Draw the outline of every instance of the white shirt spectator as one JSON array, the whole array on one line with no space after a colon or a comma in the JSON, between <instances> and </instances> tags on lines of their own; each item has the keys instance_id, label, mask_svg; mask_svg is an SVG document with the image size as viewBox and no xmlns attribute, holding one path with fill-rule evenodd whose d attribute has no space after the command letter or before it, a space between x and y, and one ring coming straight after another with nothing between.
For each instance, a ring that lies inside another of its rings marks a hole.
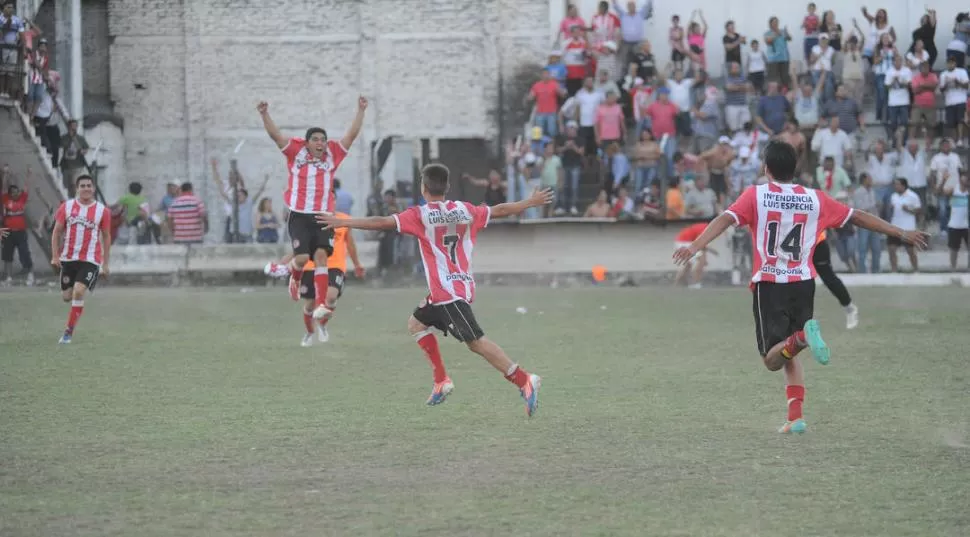
<instances>
[{"instance_id":1,"label":"white shirt spectator","mask_svg":"<svg viewBox=\"0 0 970 537\"><path fill-rule=\"evenodd\" d=\"M867 163L867 171L870 175L873 181L873 186L885 186L891 184L895 177L895 172L899 161L897 153L893 152L887 152L883 154L882 160L878 159L874 153L869 155Z\"/></svg>"},{"instance_id":2,"label":"white shirt spectator","mask_svg":"<svg viewBox=\"0 0 970 537\"><path fill-rule=\"evenodd\" d=\"M812 49L811 53L813 58L817 59L812 65L811 69L814 71L820 71L824 70L829 72L831 76L832 66L832 61L834 54L834 49L830 46L826 47L825 51L823 52L820 45L815 45Z\"/></svg>"},{"instance_id":3,"label":"white shirt spectator","mask_svg":"<svg viewBox=\"0 0 970 537\"><path fill-rule=\"evenodd\" d=\"M948 228L955 229L968 229L968 191L960 189L959 181L953 191L950 201L950 218L948 224Z\"/></svg>"},{"instance_id":4,"label":"white shirt spectator","mask_svg":"<svg viewBox=\"0 0 970 537\"><path fill-rule=\"evenodd\" d=\"M885 73L885 84L888 89L888 107L907 106L910 104L910 92L909 87L912 81L912 71L907 67L904 66L899 69L891 68Z\"/></svg>"},{"instance_id":5,"label":"white shirt spectator","mask_svg":"<svg viewBox=\"0 0 970 537\"><path fill-rule=\"evenodd\" d=\"M967 84L970 80L966 70L957 66L953 71L945 70L941 72L939 76L940 82L940 89L944 91L946 106L951 106L963 104L967 102L968 92L966 87L957 87L957 83Z\"/></svg>"},{"instance_id":6,"label":"white shirt spectator","mask_svg":"<svg viewBox=\"0 0 970 537\"><path fill-rule=\"evenodd\" d=\"M578 91L575 96L576 102L579 108L579 123L581 127L593 127L596 119L596 112L598 107L603 101L603 96L599 92L588 90L584 88Z\"/></svg>"},{"instance_id":7,"label":"white shirt spectator","mask_svg":"<svg viewBox=\"0 0 970 537\"><path fill-rule=\"evenodd\" d=\"M917 229L917 219L916 215L906 211L904 208L913 209L917 209L921 207L920 197L913 191L908 189L902 194L895 192L890 196L890 203L893 210L892 212L891 223L901 229L909 231Z\"/></svg>"},{"instance_id":8,"label":"white shirt spectator","mask_svg":"<svg viewBox=\"0 0 970 537\"><path fill-rule=\"evenodd\" d=\"M735 134L731 142L732 147L739 153L742 147L748 147L751 152L750 157L753 161L759 159L760 150L766 145L769 140L769 135L754 128L751 132L740 131Z\"/></svg>"},{"instance_id":9,"label":"white shirt spectator","mask_svg":"<svg viewBox=\"0 0 970 537\"><path fill-rule=\"evenodd\" d=\"M667 79L667 86L670 91L669 100L675 104L681 112L689 112L691 109L691 89L694 83L693 79L684 78L679 83L672 79Z\"/></svg>"},{"instance_id":10,"label":"white shirt spectator","mask_svg":"<svg viewBox=\"0 0 970 537\"><path fill-rule=\"evenodd\" d=\"M766 56L763 50L756 51L749 51L747 56L748 64L747 73L753 73L764 72L766 68Z\"/></svg>"},{"instance_id":11,"label":"white shirt spectator","mask_svg":"<svg viewBox=\"0 0 970 537\"><path fill-rule=\"evenodd\" d=\"M942 184L944 188L955 188L959 183L959 175L962 165L960 158L956 153L951 151L949 154L940 153L936 154L930 161L930 170L935 173L938 184ZM948 175L945 179L943 175Z\"/></svg>"},{"instance_id":12,"label":"white shirt spectator","mask_svg":"<svg viewBox=\"0 0 970 537\"><path fill-rule=\"evenodd\" d=\"M901 152L899 164L897 171L897 176L906 178L910 188L922 188L927 186L926 153L920 148L914 157L908 149Z\"/></svg>"},{"instance_id":13,"label":"white shirt spectator","mask_svg":"<svg viewBox=\"0 0 970 537\"><path fill-rule=\"evenodd\" d=\"M912 69L918 69L922 63L928 62L929 58L929 53L924 49L918 56L913 52L908 53L905 59L910 65Z\"/></svg>"},{"instance_id":14,"label":"white shirt spectator","mask_svg":"<svg viewBox=\"0 0 970 537\"><path fill-rule=\"evenodd\" d=\"M818 153L820 161L830 156L833 158L837 167L844 167L845 153L852 150L852 144L851 139L847 133L840 129L834 132L829 128L817 130L812 138L811 145L812 150Z\"/></svg>"}]
</instances>

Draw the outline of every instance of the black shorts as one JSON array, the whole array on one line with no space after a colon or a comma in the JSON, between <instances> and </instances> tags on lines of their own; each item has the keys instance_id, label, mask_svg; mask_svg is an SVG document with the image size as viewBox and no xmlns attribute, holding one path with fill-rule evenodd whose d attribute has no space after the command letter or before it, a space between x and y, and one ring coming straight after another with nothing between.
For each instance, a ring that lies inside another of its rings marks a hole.
<instances>
[{"instance_id":1,"label":"black shorts","mask_svg":"<svg viewBox=\"0 0 970 537\"><path fill-rule=\"evenodd\" d=\"M797 331L803 329L804 324L814 316L815 280L806 280L801 282L785 283L759 282L755 284L753 295L753 308L758 349L762 357L766 356L770 349Z\"/></svg>"},{"instance_id":2,"label":"black shorts","mask_svg":"<svg viewBox=\"0 0 970 537\"><path fill-rule=\"evenodd\" d=\"M461 342L470 343L478 340L484 336L484 332L479 326L470 306L467 302L460 300L446 304L434 305L425 300L413 313L414 318L424 325L439 329L446 335L450 334Z\"/></svg>"},{"instance_id":3,"label":"black shorts","mask_svg":"<svg viewBox=\"0 0 970 537\"><path fill-rule=\"evenodd\" d=\"M305 299L314 300L316 297L313 271L304 271L301 279L299 292L301 298ZM338 298L341 298L344 285L345 275L344 271L337 269L328 269L328 287L338 289Z\"/></svg>"},{"instance_id":4,"label":"black shorts","mask_svg":"<svg viewBox=\"0 0 970 537\"><path fill-rule=\"evenodd\" d=\"M722 195L727 193L727 186L726 179L724 173L718 173L710 172L710 185L712 190L718 195Z\"/></svg>"},{"instance_id":5,"label":"black shorts","mask_svg":"<svg viewBox=\"0 0 970 537\"><path fill-rule=\"evenodd\" d=\"M953 128L960 124L962 124L966 113L966 103L959 104L945 107L945 117L947 126Z\"/></svg>"},{"instance_id":6,"label":"black shorts","mask_svg":"<svg viewBox=\"0 0 970 537\"><path fill-rule=\"evenodd\" d=\"M334 229L324 230L322 225L315 221L315 215L295 212L290 212L287 224L294 255L308 254L312 257L318 248L326 251L328 255L332 255L334 247Z\"/></svg>"},{"instance_id":7,"label":"black shorts","mask_svg":"<svg viewBox=\"0 0 970 537\"><path fill-rule=\"evenodd\" d=\"M947 233L947 238L948 248L951 250L959 250L960 248L961 242L970 248L970 230L965 228L961 229L957 228L948 228Z\"/></svg>"},{"instance_id":8,"label":"black shorts","mask_svg":"<svg viewBox=\"0 0 970 537\"><path fill-rule=\"evenodd\" d=\"M831 265L831 250L827 240L822 240L817 243L815 247L812 259L812 263L817 269L819 265Z\"/></svg>"},{"instance_id":9,"label":"black shorts","mask_svg":"<svg viewBox=\"0 0 970 537\"><path fill-rule=\"evenodd\" d=\"M65 261L61 263L60 281L61 279L61 290L64 291L72 288L77 281L85 285L89 291L93 291L96 285L100 271L99 267L93 263L82 261Z\"/></svg>"},{"instance_id":10,"label":"black shorts","mask_svg":"<svg viewBox=\"0 0 970 537\"><path fill-rule=\"evenodd\" d=\"M23 230L11 230L6 238L4 238L0 244L0 259L5 263L12 263L14 259L14 251L19 249L22 260L26 250L29 254L28 248L29 248L27 232ZM32 268L30 267L23 267L26 269Z\"/></svg>"}]
</instances>

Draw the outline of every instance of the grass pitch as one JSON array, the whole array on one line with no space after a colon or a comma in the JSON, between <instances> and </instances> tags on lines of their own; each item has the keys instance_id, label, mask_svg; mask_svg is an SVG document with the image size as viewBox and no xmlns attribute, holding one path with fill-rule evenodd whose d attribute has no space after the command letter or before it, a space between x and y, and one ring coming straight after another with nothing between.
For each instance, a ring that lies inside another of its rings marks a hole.
<instances>
[{"instance_id":1,"label":"grass pitch","mask_svg":"<svg viewBox=\"0 0 970 537\"><path fill-rule=\"evenodd\" d=\"M446 364L458 388L443 406L430 408L423 404L431 388L430 367L405 331L406 316L422 296L421 290L348 290L331 325L331 343L300 349L301 315L282 290L232 291L104 289L90 297L72 346L56 345L67 311L55 294L21 291L0 296L0 536L186 536L381 535L889 536L954 537L970 535L970 374L968 368L970 293L956 289L852 289L863 319L857 331L845 332L842 309L820 285L816 311L833 351L832 365L820 367L807 357L806 435L788 438L775 432L786 416L782 375L765 371L756 353L750 295L745 290L601 289L564 290L483 288L475 311L486 332L527 368L543 376L540 412L529 421L515 387L453 339L441 341Z\"/></svg>"}]
</instances>

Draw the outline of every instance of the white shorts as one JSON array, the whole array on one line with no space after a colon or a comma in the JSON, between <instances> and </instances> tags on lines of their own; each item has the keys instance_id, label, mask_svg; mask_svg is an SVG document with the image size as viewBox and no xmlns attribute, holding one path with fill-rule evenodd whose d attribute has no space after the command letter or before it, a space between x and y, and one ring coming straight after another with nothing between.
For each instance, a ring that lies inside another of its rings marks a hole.
<instances>
[{"instance_id":1,"label":"white shorts","mask_svg":"<svg viewBox=\"0 0 970 537\"><path fill-rule=\"evenodd\" d=\"M689 242L675 241L675 252L677 249L689 247L692 244ZM692 261L699 259L703 252L699 251L689 260Z\"/></svg>"}]
</instances>

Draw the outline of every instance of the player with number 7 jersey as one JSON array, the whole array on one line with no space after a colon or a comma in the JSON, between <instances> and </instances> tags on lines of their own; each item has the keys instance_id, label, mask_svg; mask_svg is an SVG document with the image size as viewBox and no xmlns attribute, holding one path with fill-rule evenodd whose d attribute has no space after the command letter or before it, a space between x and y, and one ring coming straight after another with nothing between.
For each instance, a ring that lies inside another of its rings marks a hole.
<instances>
[{"instance_id":1,"label":"player with number 7 jersey","mask_svg":"<svg viewBox=\"0 0 970 537\"><path fill-rule=\"evenodd\" d=\"M417 238L430 293L414 311L408 321L408 328L432 365L434 385L427 405L441 404L455 388L443 365L437 339L431 329L436 328L466 344L470 350L481 356L518 387L525 402L527 415L532 416L538 407L539 376L527 372L509 358L503 349L486 337L471 309L475 294L475 283L472 270L472 254L478 233L489 225L491 219L520 214L527 209L552 203L552 190L535 191L528 199L512 203L504 203L491 207L444 199L449 185L449 169L441 164L430 164L422 170L422 194L428 204L410 208L393 216L343 219L330 215L317 215L316 220L329 228L344 227L371 230L394 230Z\"/></svg>"},{"instance_id":2,"label":"player with number 7 jersey","mask_svg":"<svg viewBox=\"0 0 970 537\"><path fill-rule=\"evenodd\" d=\"M772 371L784 369L789 416L779 433L803 433L807 427L802 415L802 404L805 395L803 367L797 359L798 353L806 347L810 348L816 360L823 365L829 362L830 350L822 338L817 321L813 319L816 269L811 261L821 232L828 228L839 228L850 222L860 227L899 238L905 242L925 248L928 235L917 231L904 231L864 211L854 210L830 197L826 193L792 183L798 159L795 147L780 141L771 141L763 152L769 182L750 187L693 242L675 252L674 259L679 264L686 262L732 225L750 228L755 252L751 283L757 345L765 366Z\"/></svg>"}]
</instances>

